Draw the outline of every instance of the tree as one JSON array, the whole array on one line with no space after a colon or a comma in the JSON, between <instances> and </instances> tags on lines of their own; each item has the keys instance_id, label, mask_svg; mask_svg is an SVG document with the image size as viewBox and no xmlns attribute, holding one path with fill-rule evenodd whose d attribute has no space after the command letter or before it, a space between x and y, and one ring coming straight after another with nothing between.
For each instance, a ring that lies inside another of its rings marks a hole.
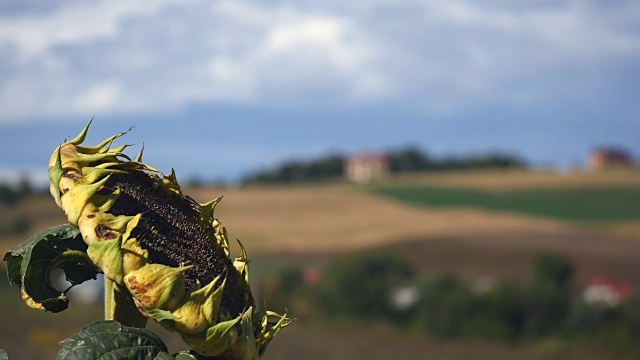
<instances>
[{"instance_id":1,"label":"tree","mask_svg":"<svg viewBox=\"0 0 640 360\"><path fill-rule=\"evenodd\" d=\"M572 296L570 287L574 270L574 266L567 257L559 254L545 253L534 258L532 277L528 292L526 330L527 334L533 336L544 336L559 332L569 317L572 301Z\"/></svg>"},{"instance_id":2,"label":"tree","mask_svg":"<svg viewBox=\"0 0 640 360\"><path fill-rule=\"evenodd\" d=\"M20 198L19 194L10 186L5 184L0 184L0 204L10 205L14 204L18 202Z\"/></svg>"},{"instance_id":3,"label":"tree","mask_svg":"<svg viewBox=\"0 0 640 360\"><path fill-rule=\"evenodd\" d=\"M344 174L343 166L344 160L343 156L337 154L333 154L315 160L307 161L288 161L273 169L257 172L246 177L243 181L244 184L265 183L294 183L315 182L340 177Z\"/></svg>"},{"instance_id":4,"label":"tree","mask_svg":"<svg viewBox=\"0 0 640 360\"><path fill-rule=\"evenodd\" d=\"M389 162L390 170L397 173L408 172L416 172L426 170L432 166L432 161L422 152L416 147L408 147L408 148L391 153L389 157Z\"/></svg>"},{"instance_id":5,"label":"tree","mask_svg":"<svg viewBox=\"0 0 640 360\"><path fill-rule=\"evenodd\" d=\"M455 277L451 276L445 276L428 283L424 289L424 295L420 305L416 319L419 328L426 330L430 334L440 337L451 338L463 336L467 330L477 309L477 301L470 289L463 283Z\"/></svg>"},{"instance_id":6,"label":"tree","mask_svg":"<svg viewBox=\"0 0 640 360\"><path fill-rule=\"evenodd\" d=\"M391 318L395 315L390 300L391 291L396 287L407 283L414 275L414 270L405 262L395 255L387 253L368 253L348 257L340 261L326 271L325 291L330 302L329 306L336 314L347 314L358 318L367 319L384 317Z\"/></svg>"},{"instance_id":7,"label":"tree","mask_svg":"<svg viewBox=\"0 0 640 360\"><path fill-rule=\"evenodd\" d=\"M518 340L523 330L525 317L525 310L524 295L521 289L516 285L509 283L501 283L480 296L479 298L478 313L473 322L471 331L473 336L495 340L510 342Z\"/></svg>"}]
</instances>

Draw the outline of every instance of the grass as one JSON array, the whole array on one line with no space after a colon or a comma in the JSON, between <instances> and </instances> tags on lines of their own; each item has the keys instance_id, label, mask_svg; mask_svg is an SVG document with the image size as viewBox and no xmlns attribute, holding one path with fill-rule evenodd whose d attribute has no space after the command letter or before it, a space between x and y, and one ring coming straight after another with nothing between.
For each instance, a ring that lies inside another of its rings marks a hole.
<instances>
[{"instance_id":1,"label":"grass","mask_svg":"<svg viewBox=\"0 0 640 360\"><path fill-rule=\"evenodd\" d=\"M472 207L504 212L512 212L572 221L595 222L613 222L640 219L640 187L590 187L568 188L551 188L508 190L497 191L460 187L454 187L419 185L407 185L405 186L385 186L371 188L375 193L415 205L433 207Z\"/></svg>"}]
</instances>

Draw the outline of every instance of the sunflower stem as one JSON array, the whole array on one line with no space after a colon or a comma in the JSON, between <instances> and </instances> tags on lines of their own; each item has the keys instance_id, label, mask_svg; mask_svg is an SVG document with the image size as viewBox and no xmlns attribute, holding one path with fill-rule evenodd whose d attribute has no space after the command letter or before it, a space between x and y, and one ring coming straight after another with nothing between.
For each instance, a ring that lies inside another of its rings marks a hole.
<instances>
[{"instance_id":1,"label":"sunflower stem","mask_svg":"<svg viewBox=\"0 0 640 360\"><path fill-rule=\"evenodd\" d=\"M114 320L115 305L114 296L114 282L106 277L104 277L104 291L105 289L104 298L104 306L105 320Z\"/></svg>"},{"instance_id":2,"label":"sunflower stem","mask_svg":"<svg viewBox=\"0 0 640 360\"><path fill-rule=\"evenodd\" d=\"M113 281L105 277L105 320L114 320L124 325L133 327L144 328L147 322L147 318L140 313L133 299L126 289L123 288Z\"/></svg>"}]
</instances>

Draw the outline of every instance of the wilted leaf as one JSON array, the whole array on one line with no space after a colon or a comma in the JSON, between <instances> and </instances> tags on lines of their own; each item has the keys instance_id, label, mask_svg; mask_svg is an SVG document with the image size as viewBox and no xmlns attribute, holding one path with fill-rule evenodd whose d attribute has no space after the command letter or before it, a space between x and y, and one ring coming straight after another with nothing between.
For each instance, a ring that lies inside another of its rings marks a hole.
<instances>
[{"instance_id":1,"label":"wilted leaf","mask_svg":"<svg viewBox=\"0 0 640 360\"><path fill-rule=\"evenodd\" d=\"M95 279L99 271L86 254L87 246L84 242L78 229L72 225L66 224L47 229L33 236L28 240L5 253L3 260L7 262L8 277L10 282L21 286L24 294L36 305L42 305L46 311L57 312L65 310L68 305L68 299L63 291L55 288L51 283L50 276L53 271L59 269L63 270L67 279L73 286L90 279Z\"/></svg>"}]
</instances>

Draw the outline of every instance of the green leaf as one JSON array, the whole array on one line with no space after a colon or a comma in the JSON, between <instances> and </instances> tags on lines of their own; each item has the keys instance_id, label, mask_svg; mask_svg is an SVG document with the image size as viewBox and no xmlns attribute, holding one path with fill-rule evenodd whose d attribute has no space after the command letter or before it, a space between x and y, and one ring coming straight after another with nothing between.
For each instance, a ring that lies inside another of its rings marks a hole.
<instances>
[{"instance_id":1,"label":"green leaf","mask_svg":"<svg viewBox=\"0 0 640 360\"><path fill-rule=\"evenodd\" d=\"M90 279L95 279L99 271L86 254L87 246L84 242L78 229L72 225L66 224L47 229L33 236L28 240L5 253L3 260L7 262L8 277L10 282L21 286L23 293L29 297L36 305L41 305L46 311L57 312L65 310L68 305L68 299L65 294L69 290L62 291L53 287L50 278L53 271L59 269L63 270L67 280L74 286Z\"/></svg>"},{"instance_id":2,"label":"green leaf","mask_svg":"<svg viewBox=\"0 0 640 360\"><path fill-rule=\"evenodd\" d=\"M0 360L8 360L8 355L6 351L2 349L0 349Z\"/></svg>"},{"instance_id":3,"label":"green leaf","mask_svg":"<svg viewBox=\"0 0 640 360\"><path fill-rule=\"evenodd\" d=\"M114 360L121 359L135 359L164 360L173 358L160 338L147 330L138 328L125 326L115 321L98 321L84 327L76 334L60 343L62 347L56 358L60 360L110 359Z\"/></svg>"}]
</instances>

